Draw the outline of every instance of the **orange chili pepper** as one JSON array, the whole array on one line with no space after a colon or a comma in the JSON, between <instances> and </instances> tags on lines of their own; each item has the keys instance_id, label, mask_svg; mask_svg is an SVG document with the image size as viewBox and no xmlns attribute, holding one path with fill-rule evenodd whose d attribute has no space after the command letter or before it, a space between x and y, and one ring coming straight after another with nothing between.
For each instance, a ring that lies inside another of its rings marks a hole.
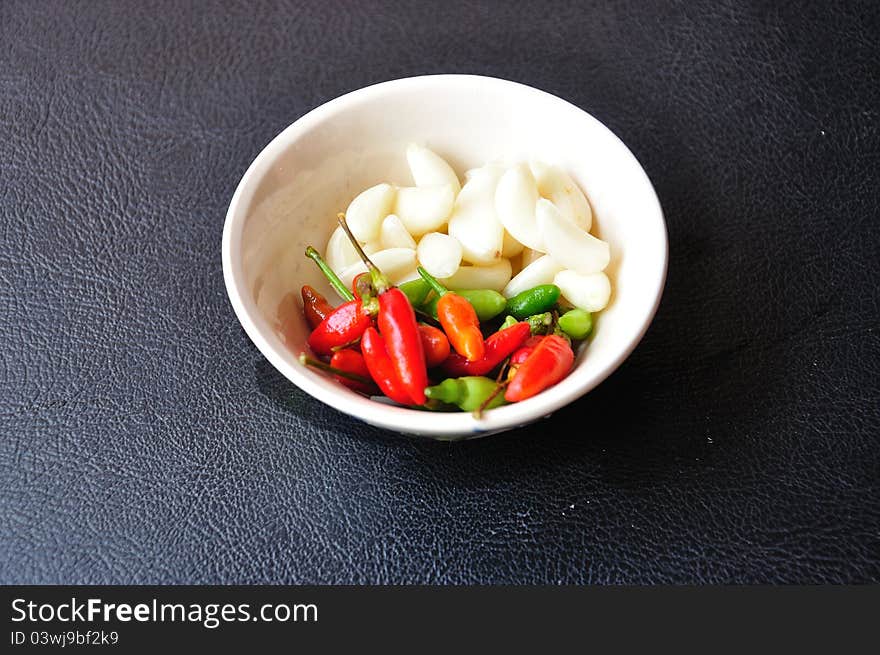
<instances>
[{"instance_id":1,"label":"orange chili pepper","mask_svg":"<svg viewBox=\"0 0 880 655\"><path fill-rule=\"evenodd\" d=\"M470 302L463 297L445 288L422 267L418 267L418 272L440 297L437 306L437 315L453 349L469 361L475 361L481 359L485 352L485 346L477 314Z\"/></svg>"}]
</instances>

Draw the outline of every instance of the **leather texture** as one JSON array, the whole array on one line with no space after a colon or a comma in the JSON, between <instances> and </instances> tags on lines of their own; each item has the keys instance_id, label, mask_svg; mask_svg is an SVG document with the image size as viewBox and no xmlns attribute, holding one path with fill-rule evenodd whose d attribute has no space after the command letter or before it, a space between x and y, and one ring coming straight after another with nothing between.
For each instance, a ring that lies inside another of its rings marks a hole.
<instances>
[{"instance_id":1,"label":"leather texture","mask_svg":"<svg viewBox=\"0 0 880 655\"><path fill-rule=\"evenodd\" d=\"M857 583L880 581L880 323L878 197L880 185L880 21L876 3L681 2L665 3L354 2L264 3L36 3L0 2L0 346L0 581L7 583ZM538 425L468 443L444 444L401 437L361 424L306 396L275 372L241 330L225 294L219 250L226 207L244 170L271 138L306 111L347 91L386 79L441 72L472 72L513 79L554 93L593 113L629 145L654 182L667 218L671 252L666 294L650 331L628 361L595 391Z\"/></svg>"}]
</instances>

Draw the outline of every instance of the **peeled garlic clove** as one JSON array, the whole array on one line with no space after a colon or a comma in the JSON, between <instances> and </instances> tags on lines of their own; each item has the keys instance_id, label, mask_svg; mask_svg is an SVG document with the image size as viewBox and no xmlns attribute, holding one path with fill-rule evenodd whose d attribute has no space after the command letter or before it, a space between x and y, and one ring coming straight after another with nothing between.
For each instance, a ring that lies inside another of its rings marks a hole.
<instances>
[{"instance_id":1,"label":"peeled garlic clove","mask_svg":"<svg viewBox=\"0 0 880 655\"><path fill-rule=\"evenodd\" d=\"M459 180L451 166L442 158L428 148L415 144L409 144L406 153L407 159L414 182L417 187L438 186L450 185L453 189L453 193L457 195L461 188Z\"/></svg>"},{"instance_id":2,"label":"peeled garlic clove","mask_svg":"<svg viewBox=\"0 0 880 655\"><path fill-rule=\"evenodd\" d=\"M556 274L553 281L560 289L562 296L574 306L589 312L595 312L604 309L608 304L611 293L611 286L608 277L602 272L583 275L571 270L564 270Z\"/></svg>"},{"instance_id":3,"label":"peeled garlic clove","mask_svg":"<svg viewBox=\"0 0 880 655\"><path fill-rule=\"evenodd\" d=\"M528 248L524 248L521 259L523 269L546 254L541 251Z\"/></svg>"},{"instance_id":4,"label":"peeled garlic clove","mask_svg":"<svg viewBox=\"0 0 880 655\"><path fill-rule=\"evenodd\" d=\"M366 255L371 255L384 249L383 248L379 241L375 241L363 244L362 243L362 248Z\"/></svg>"},{"instance_id":5,"label":"peeled garlic clove","mask_svg":"<svg viewBox=\"0 0 880 655\"><path fill-rule=\"evenodd\" d=\"M406 229L413 237L417 237L440 228L446 221L452 211L455 200L455 193L453 187L447 184L442 186L420 187L402 187L398 189L394 210Z\"/></svg>"},{"instance_id":6,"label":"peeled garlic clove","mask_svg":"<svg viewBox=\"0 0 880 655\"><path fill-rule=\"evenodd\" d=\"M417 279L421 279L421 276L416 268L409 269L411 270L396 274L393 278L389 278L392 283L393 284L398 286L410 281Z\"/></svg>"},{"instance_id":7,"label":"peeled garlic clove","mask_svg":"<svg viewBox=\"0 0 880 655\"><path fill-rule=\"evenodd\" d=\"M496 186L503 169L491 165L474 171L459 193L449 221L448 233L459 241L462 247L464 260L474 264L493 264L502 257L504 229L496 215L494 198Z\"/></svg>"},{"instance_id":8,"label":"peeled garlic clove","mask_svg":"<svg viewBox=\"0 0 880 655\"><path fill-rule=\"evenodd\" d=\"M512 273L512 269L509 259L500 259L495 264L487 266L460 266L453 276L439 280L449 289L489 289L497 291L501 291L510 280Z\"/></svg>"},{"instance_id":9,"label":"peeled garlic clove","mask_svg":"<svg viewBox=\"0 0 880 655\"><path fill-rule=\"evenodd\" d=\"M536 204L536 216L547 253L562 266L584 275L601 271L608 265L610 258L610 250L607 243L594 237L580 228L573 222L563 217L555 205L548 200L541 198Z\"/></svg>"},{"instance_id":10,"label":"peeled garlic clove","mask_svg":"<svg viewBox=\"0 0 880 655\"><path fill-rule=\"evenodd\" d=\"M522 292L540 285L553 283L554 277L564 268L548 255L544 255L520 271L505 287L502 292L505 297L510 298Z\"/></svg>"},{"instance_id":11,"label":"peeled garlic clove","mask_svg":"<svg viewBox=\"0 0 880 655\"><path fill-rule=\"evenodd\" d=\"M342 227L337 227L331 235L326 248L324 258L330 268L337 273L356 262L360 261L358 254L345 233Z\"/></svg>"},{"instance_id":12,"label":"peeled garlic clove","mask_svg":"<svg viewBox=\"0 0 880 655\"><path fill-rule=\"evenodd\" d=\"M462 247L455 238L448 235L434 232L424 235L417 246L417 258L422 267L429 273L437 278L447 278L453 275L459 268L462 256Z\"/></svg>"},{"instance_id":13,"label":"peeled garlic clove","mask_svg":"<svg viewBox=\"0 0 880 655\"><path fill-rule=\"evenodd\" d=\"M414 250L407 248L392 248L376 252L370 256L370 260L391 280L398 276L416 267L416 254ZM347 288L351 288L352 281L359 273L368 271L364 262L360 261L343 269L339 274L341 281Z\"/></svg>"},{"instance_id":14,"label":"peeled garlic clove","mask_svg":"<svg viewBox=\"0 0 880 655\"><path fill-rule=\"evenodd\" d=\"M362 243L374 241L379 238L382 220L390 213L395 196L395 188L388 184L382 183L365 190L354 199L349 206L346 213L346 220L350 229L357 240Z\"/></svg>"},{"instance_id":15,"label":"peeled garlic clove","mask_svg":"<svg viewBox=\"0 0 880 655\"><path fill-rule=\"evenodd\" d=\"M515 256L524 250L524 245L511 236L506 230L504 233L502 245L502 257L506 258L510 258Z\"/></svg>"},{"instance_id":16,"label":"peeled garlic clove","mask_svg":"<svg viewBox=\"0 0 880 655\"><path fill-rule=\"evenodd\" d=\"M590 231L592 220L592 211L586 197L569 175L560 167L533 161L529 165L536 181L539 194L543 197L548 199L556 205L563 216L574 222L585 231Z\"/></svg>"},{"instance_id":17,"label":"peeled garlic clove","mask_svg":"<svg viewBox=\"0 0 880 655\"><path fill-rule=\"evenodd\" d=\"M541 249L543 244L535 216L535 206L539 196L535 180L528 166L521 164L508 169L499 179L495 195L495 206L499 220L512 237L524 245L534 249Z\"/></svg>"},{"instance_id":18,"label":"peeled garlic clove","mask_svg":"<svg viewBox=\"0 0 880 655\"><path fill-rule=\"evenodd\" d=\"M406 229L399 217L391 213L382 221L380 233L380 243L383 249L400 247L416 249L416 242Z\"/></svg>"}]
</instances>

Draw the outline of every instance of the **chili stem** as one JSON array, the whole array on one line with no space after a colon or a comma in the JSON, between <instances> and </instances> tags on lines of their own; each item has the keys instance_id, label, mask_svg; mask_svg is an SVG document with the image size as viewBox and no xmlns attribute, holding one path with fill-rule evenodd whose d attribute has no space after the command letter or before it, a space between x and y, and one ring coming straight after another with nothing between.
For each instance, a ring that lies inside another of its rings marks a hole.
<instances>
[{"instance_id":1,"label":"chili stem","mask_svg":"<svg viewBox=\"0 0 880 655\"><path fill-rule=\"evenodd\" d=\"M507 381L496 385L496 387L493 391L480 405L473 413L473 414L476 419L480 419L484 410L492 401L495 398L507 387L508 383Z\"/></svg>"},{"instance_id":2,"label":"chili stem","mask_svg":"<svg viewBox=\"0 0 880 655\"><path fill-rule=\"evenodd\" d=\"M422 266L418 266L417 271L419 274L440 297L450 291L440 284L438 280L425 270Z\"/></svg>"},{"instance_id":3,"label":"chili stem","mask_svg":"<svg viewBox=\"0 0 880 655\"><path fill-rule=\"evenodd\" d=\"M367 267L370 273L374 288L379 295L392 286L388 279L368 257L361 246L348 227L344 213L338 213L337 219L359 256Z\"/></svg>"},{"instance_id":4,"label":"chili stem","mask_svg":"<svg viewBox=\"0 0 880 655\"><path fill-rule=\"evenodd\" d=\"M350 301L354 299L352 292L348 290L339 278L323 259L314 247L308 246L305 253L307 257L311 258L318 266L338 295L346 301Z\"/></svg>"},{"instance_id":5,"label":"chili stem","mask_svg":"<svg viewBox=\"0 0 880 655\"><path fill-rule=\"evenodd\" d=\"M331 351L335 352L349 348L350 348L359 344L361 340L360 337L358 338L346 343L331 347Z\"/></svg>"},{"instance_id":6,"label":"chili stem","mask_svg":"<svg viewBox=\"0 0 880 655\"><path fill-rule=\"evenodd\" d=\"M372 384L373 380L364 376L337 368L318 360L312 358L302 353L299 358L300 363L355 381L365 384Z\"/></svg>"},{"instance_id":7,"label":"chili stem","mask_svg":"<svg viewBox=\"0 0 880 655\"><path fill-rule=\"evenodd\" d=\"M500 383L504 375L507 370L510 363L510 357L509 355L502 363L501 367L497 376L496 377L496 383Z\"/></svg>"}]
</instances>

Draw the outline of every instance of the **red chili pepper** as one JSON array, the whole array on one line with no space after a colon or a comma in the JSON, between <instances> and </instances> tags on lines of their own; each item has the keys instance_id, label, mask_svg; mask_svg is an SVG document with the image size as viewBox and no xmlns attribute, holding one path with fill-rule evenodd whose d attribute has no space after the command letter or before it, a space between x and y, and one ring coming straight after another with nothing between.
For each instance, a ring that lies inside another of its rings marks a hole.
<instances>
[{"instance_id":1,"label":"red chili pepper","mask_svg":"<svg viewBox=\"0 0 880 655\"><path fill-rule=\"evenodd\" d=\"M447 359L450 353L450 345L448 339L443 331L430 325L420 323L418 327L425 356L426 367L431 368L437 366Z\"/></svg>"},{"instance_id":2,"label":"red chili pepper","mask_svg":"<svg viewBox=\"0 0 880 655\"><path fill-rule=\"evenodd\" d=\"M522 346L515 350L511 355L509 361L509 367L506 374L506 378L509 382L514 377L520 366L531 354L544 337L543 335L533 335L524 342Z\"/></svg>"},{"instance_id":3,"label":"red chili pepper","mask_svg":"<svg viewBox=\"0 0 880 655\"><path fill-rule=\"evenodd\" d=\"M302 285L301 292L304 315L311 329L316 328L324 319L329 314L333 311L333 308L324 296L308 285Z\"/></svg>"},{"instance_id":4,"label":"red chili pepper","mask_svg":"<svg viewBox=\"0 0 880 655\"><path fill-rule=\"evenodd\" d=\"M437 316L446 334L453 349L470 361L477 361L485 355L485 345L480 326L479 319L472 304L462 296L450 291L444 287L422 267L417 267L418 272L421 276L440 297L437 303Z\"/></svg>"},{"instance_id":5,"label":"red chili pepper","mask_svg":"<svg viewBox=\"0 0 880 655\"><path fill-rule=\"evenodd\" d=\"M303 353L298 357L301 364L331 373L339 381L350 388L368 393L372 393L376 390L373 381L361 358L361 365L345 356L338 358L334 355L333 361L340 364L345 368L335 366L312 358ZM359 355L355 350L345 349L338 352L347 352Z\"/></svg>"},{"instance_id":6,"label":"red chili pepper","mask_svg":"<svg viewBox=\"0 0 880 655\"><path fill-rule=\"evenodd\" d=\"M523 344L530 337L530 325L526 322L518 322L491 335L485 340L485 353L481 359L474 361L470 361L456 353L451 353L442 366L444 371L454 378L469 375L485 375L501 363L509 355Z\"/></svg>"},{"instance_id":7,"label":"red chili pepper","mask_svg":"<svg viewBox=\"0 0 880 655\"><path fill-rule=\"evenodd\" d=\"M333 355L330 361L330 366L344 372L364 377L369 380L371 376L363 355L356 350L350 348L346 348L336 351ZM345 377L341 375L336 375L335 378L342 384L354 390L369 394L375 391L374 385L365 383L352 377Z\"/></svg>"},{"instance_id":8,"label":"red chili pepper","mask_svg":"<svg viewBox=\"0 0 880 655\"><path fill-rule=\"evenodd\" d=\"M371 324L371 316L364 311L361 299L355 299L341 305L327 315L321 323L313 330L308 339L308 345L316 354L329 356L337 348L357 341Z\"/></svg>"},{"instance_id":9,"label":"red chili pepper","mask_svg":"<svg viewBox=\"0 0 880 655\"><path fill-rule=\"evenodd\" d=\"M517 366L523 363L533 351L536 346L544 339L543 335L533 335L526 340L521 347L514 351L510 359L510 366Z\"/></svg>"},{"instance_id":10,"label":"red chili pepper","mask_svg":"<svg viewBox=\"0 0 880 655\"><path fill-rule=\"evenodd\" d=\"M379 294L379 311L377 323L398 376L403 385L416 405L423 405L426 401L424 390L428 385L427 370L421 338L413 309L406 296L399 288L393 287Z\"/></svg>"},{"instance_id":11,"label":"red chili pepper","mask_svg":"<svg viewBox=\"0 0 880 655\"><path fill-rule=\"evenodd\" d=\"M574 359L574 354L568 342L564 339L556 335L547 335L534 349L527 359L521 364L505 392L505 399L511 402L518 402L533 396L563 379L570 372Z\"/></svg>"},{"instance_id":12,"label":"red chili pepper","mask_svg":"<svg viewBox=\"0 0 880 655\"><path fill-rule=\"evenodd\" d=\"M424 390L428 385L427 370L422 343L413 308L405 294L398 288L392 286L387 278L369 259L358 242L351 233L345 221L344 214L338 214L339 222L370 273L373 289L378 295L378 313L377 324L398 379L415 405L422 405L427 401Z\"/></svg>"},{"instance_id":13,"label":"red chili pepper","mask_svg":"<svg viewBox=\"0 0 880 655\"><path fill-rule=\"evenodd\" d=\"M408 405L412 404L412 400L406 388L398 377L394 364L383 340L375 328L369 327L363 334L361 341L361 348L369 374L384 394L399 404Z\"/></svg>"}]
</instances>

